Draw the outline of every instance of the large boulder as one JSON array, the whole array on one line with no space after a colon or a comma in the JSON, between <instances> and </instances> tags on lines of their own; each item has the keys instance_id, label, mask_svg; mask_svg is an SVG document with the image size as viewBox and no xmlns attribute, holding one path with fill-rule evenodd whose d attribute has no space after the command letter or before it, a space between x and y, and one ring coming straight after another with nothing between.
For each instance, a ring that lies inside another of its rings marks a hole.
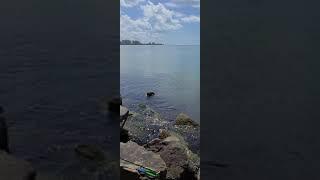
<instances>
[{"instance_id":1,"label":"large boulder","mask_svg":"<svg viewBox=\"0 0 320 180\"><path fill-rule=\"evenodd\" d=\"M159 173L159 179L165 179L166 175L166 165L165 163L159 155L153 152L147 150L143 147L131 141L130 141L126 143L120 143L120 165L121 179L132 180L136 180L144 178L136 171L141 166L149 168Z\"/></svg>"},{"instance_id":2,"label":"large boulder","mask_svg":"<svg viewBox=\"0 0 320 180\"><path fill-rule=\"evenodd\" d=\"M187 143L183 139L183 138L176 134L171 132L169 137L162 139L156 139L145 145L145 148L154 152L160 155L165 162L167 166L167 172L166 179L175 180L183 180L187 179L189 180L193 180L197 179L200 164L200 160L199 156L195 154L188 148Z\"/></svg>"},{"instance_id":3,"label":"large boulder","mask_svg":"<svg viewBox=\"0 0 320 180\"><path fill-rule=\"evenodd\" d=\"M6 153L7 152L0 151L0 179L3 180L35 180L36 178L36 173L32 166L27 162L23 160L18 159Z\"/></svg>"}]
</instances>

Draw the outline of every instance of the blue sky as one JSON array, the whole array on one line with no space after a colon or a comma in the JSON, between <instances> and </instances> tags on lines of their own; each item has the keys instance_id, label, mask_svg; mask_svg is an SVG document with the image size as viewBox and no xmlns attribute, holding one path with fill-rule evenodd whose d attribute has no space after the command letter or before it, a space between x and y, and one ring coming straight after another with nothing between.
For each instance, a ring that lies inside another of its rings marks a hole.
<instances>
[{"instance_id":1,"label":"blue sky","mask_svg":"<svg viewBox=\"0 0 320 180\"><path fill-rule=\"evenodd\" d=\"M190 45L196 44L196 45L200 44L200 0L120 0L120 39L138 40L142 42L158 42L168 44Z\"/></svg>"}]
</instances>

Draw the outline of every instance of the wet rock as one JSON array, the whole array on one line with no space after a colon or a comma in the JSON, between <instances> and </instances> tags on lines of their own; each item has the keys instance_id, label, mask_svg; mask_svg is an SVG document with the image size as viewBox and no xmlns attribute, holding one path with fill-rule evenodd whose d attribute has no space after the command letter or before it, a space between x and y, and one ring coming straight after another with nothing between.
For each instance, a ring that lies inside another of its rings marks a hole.
<instances>
[{"instance_id":1,"label":"wet rock","mask_svg":"<svg viewBox=\"0 0 320 180\"><path fill-rule=\"evenodd\" d=\"M173 131L177 134L178 134L183 137L184 141L185 141L188 143L188 147L195 153L199 155L200 153L200 128L199 126L195 127L191 126L179 126L175 125L177 126L173 126L172 131Z\"/></svg>"},{"instance_id":2,"label":"wet rock","mask_svg":"<svg viewBox=\"0 0 320 180\"><path fill-rule=\"evenodd\" d=\"M160 129L159 132L159 137L160 139L164 139L170 136L170 132L169 131L164 129Z\"/></svg>"},{"instance_id":3,"label":"wet rock","mask_svg":"<svg viewBox=\"0 0 320 180\"><path fill-rule=\"evenodd\" d=\"M150 97L155 95L155 93L151 91L149 92L147 92L147 97Z\"/></svg>"},{"instance_id":4,"label":"wet rock","mask_svg":"<svg viewBox=\"0 0 320 180\"><path fill-rule=\"evenodd\" d=\"M126 143L120 143L120 163L121 179L131 180L137 180L142 178L139 174L136 169L142 166L147 167L159 173L159 179L165 179L166 175L166 165L165 163L159 155L150 151L148 151L143 147L131 141L130 141Z\"/></svg>"},{"instance_id":5,"label":"wet rock","mask_svg":"<svg viewBox=\"0 0 320 180\"><path fill-rule=\"evenodd\" d=\"M120 106L120 119L121 121L127 119L128 115L129 115L129 111L126 107L122 106Z\"/></svg>"},{"instance_id":6,"label":"wet rock","mask_svg":"<svg viewBox=\"0 0 320 180\"><path fill-rule=\"evenodd\" d=\"M159 139L153 141L145 146L147 149L152 151L158 154L160 154L161 158L165 161L167 168L167 173L166 178L171 180L175 180L177 179L182 180L186 179L190 180L197 179L200 164L200 160L198 156L189 150L186 143L180 137L170 134L172 135L168 137L159 141Z\"/></svg>"},{"instance_id":7,"label":"wet rock","mask_svg":"<svg viewBox=\"0 0 320 180\"><path fill-rule=\"evenodd\" d=\"M176 118L175 125L180 125L193 126L195 127L200 126L195 122L187 115L183 113L180 113Z\"/></svg>"},{"instance_id":8,"label":"wet rock","mask_svg":"<svg viewBox=\"0 0 320 180\"><path fill-rule=\"evenodd\" d=\"M0 150L2 150L8 152L9 152L8 134L8 131L5 117L3 117L3 111L4 111L2 107L0 107Z\"/></svg>"},{"instance_id":9,"label":"wet rock","mask_svg":"<svg viewBox=\"0 0 320 180\"><path fill-rule=\"evenodd\" d=\"M128 117L128 118L124 126L124 128L128 130L129 132L130 139L135 142L136 142L141 145L146 143L157 137L158 137L160 128L164 128L168 126L169 122L161 118L160 114L148 107L141 109L137 112L130 112L133 114Z\"/></svg>"},{"instance_id":10,"label":"wet rock","mask_svg":"<svg viewBox=\"0 0 320 180\"><path fill-rule=\"evenodd\" d=\"M6 153L7 152L0 151L0 179L3 180L35 180L36 178L36 173L33 167L27 162L16 158Z\"/></svg>"}]
</instances>

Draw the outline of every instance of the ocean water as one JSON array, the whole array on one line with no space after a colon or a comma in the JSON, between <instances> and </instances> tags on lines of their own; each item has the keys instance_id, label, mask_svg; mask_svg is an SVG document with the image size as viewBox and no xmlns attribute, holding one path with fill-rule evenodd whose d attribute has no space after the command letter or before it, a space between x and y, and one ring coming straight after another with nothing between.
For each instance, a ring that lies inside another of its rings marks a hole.
<instances>
[{"instance_id":1,"label":"ocean water","mask_svg":"<svg viewBox=\"0 0 320 180\"><path fill-rule=\"evenodd\" d=\"M174 120L177 114L183 112L187 114L200 124L200 46L177 46L173 45L153 46L127 46L125 45L120 47L120 89L124 104L134 110L138 105L142 103L147 105L159 112L163 117L170 121ZM146 92L151 91L155 92L155 96L150 98L146 98Z\"/></svg>"},{"instance_id":2,"label":"ocean water","mask_svg":"<svg viewBox=\"0 0 320 180\"><path fill-rule=\"evenodd\" d=\"M68 174L72 173L79 174L79 167L72 171L68 168L70 164L77 163L78 159L73 149L80 144L95 144L116 157L119 153L119 125L99 110L99 102L101 98L111 96L119 93L119 27L110 25L116 23L110 14L118 15L118 2L113 3L108 1L90 1L80 0L76 2L64 1L59 1L46 2L35 0L29 2L5 1L0 2L2 27L0 31L0 105L4 107L8 125L10 149L13 155L29 161L38 172L45 172L49 174Z\"/></svg>"}]
</instances>

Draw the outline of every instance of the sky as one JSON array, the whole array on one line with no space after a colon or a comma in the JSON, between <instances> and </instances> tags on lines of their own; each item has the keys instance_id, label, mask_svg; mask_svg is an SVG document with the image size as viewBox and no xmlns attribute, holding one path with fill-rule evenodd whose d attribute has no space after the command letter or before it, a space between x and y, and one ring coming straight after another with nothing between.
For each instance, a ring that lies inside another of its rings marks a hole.
<instances>
[{"instance_id":1,"label":"sky","mask_svg":"<svg viewBox=\"0 0 320 180\"><path fill-rule=\"evenodd\" d=\"M144 43L151 42L179 45L200 45L200 0L120 0L120 39L137 40Z\"/></svg>"}]
</instances>

